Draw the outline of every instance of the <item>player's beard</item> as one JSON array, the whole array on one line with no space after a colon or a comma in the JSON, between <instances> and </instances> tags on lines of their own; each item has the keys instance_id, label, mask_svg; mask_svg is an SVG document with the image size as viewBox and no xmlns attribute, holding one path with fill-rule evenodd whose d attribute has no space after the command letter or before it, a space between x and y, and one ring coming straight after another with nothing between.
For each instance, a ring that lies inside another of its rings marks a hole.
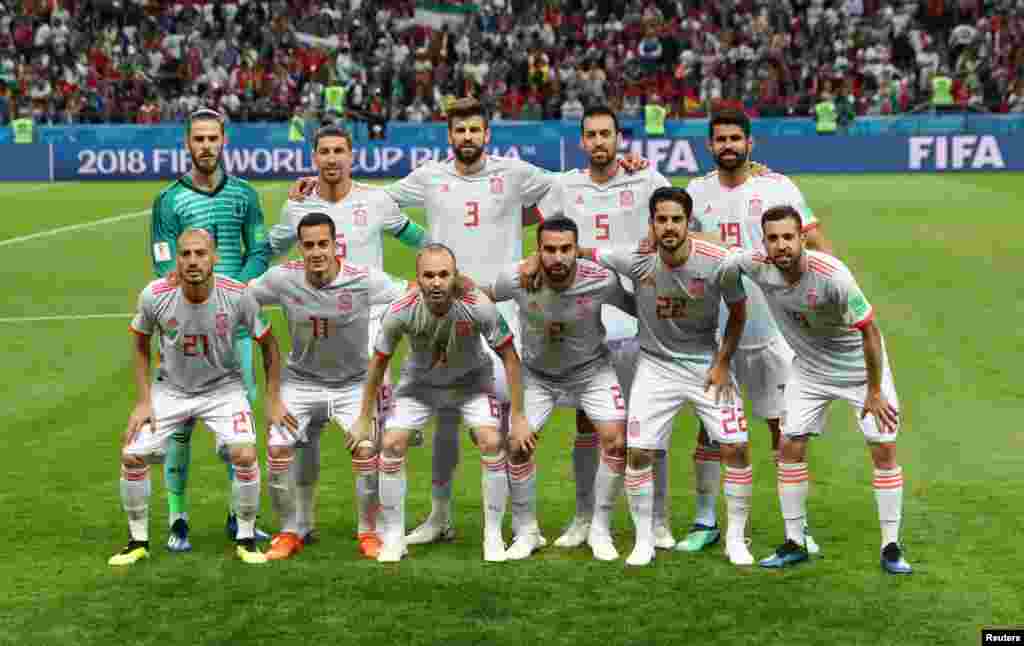
<instances>
[{"instance_id":1,"label":"player's beard","mask_svg":"<svg viewBox=\"0 0 1024 646\"><path fill-rule=\"evenodd\" d=\"M676 253L686 241L686 234L677 234L673 232L671 242L667 244L665 239L667 235L663 234L658 238L658 245L661 250L670 255Z\"/></svg>"},{"instance_id":2,"label":"player's beard","mask_svg":"<svg viewBox=\"0 0 1024 646\"><path fill-rule=\"evenodd\" d=\"M606 174L615 162L615 155L613 152L602 149L598 150L596 149L590 152L589 163L591 168L601 174ZM599 152L604 152L606 155L606 160L602 162L597 160L594 155Z\"/></svg>"},{"instance_id":3,"label":"player's beard","mask_svg":"<svg viewBox=\"0 0 1024 646\"><path fill-rule=\"evenodd\" d=\"M194 269L186 268L184 272L181 272L180 278L185 284L198 287L210 281L213 273L212 268L208 270L204 270L201 268Z\"/></svg>"},{"instance_id":4,"label":"player's beard","mask_svg":"<svg viewBox=\"0 0 1024 646\"><path fill-rule=\"evenodd\" d=\"M553 285L560 286L565 284L573 274L573 266L558 262L554 262L548 265L542 265L543 270L548 283Z\"/></svg>"},{"instance_id":5,"label":"player's beard","mask_svg":"<svg viewBox=\"0 0 1024 646\"><path fill-rule=\"evenodd\" d=\"M774 265L780 270L784 272L791 272L795 267L799 267L802 260L802 249L798 247L788 256L773 256L771 260ZM784 264L780 264L780 258Z\"/></svg>"},{"instance_id":6,"label":"player's beard","mask_svg":"<svg viewBox=\"0 0 1024 646\"><path fill-rule=\"evenodd\" d=\"M745 146L743 151L737 151L729 149L720 153L715 156L715 162L718 168L725 171L732 172L741 168L746 164L749 157L749 146ZM728 158L722 157L727 152L736 153L736 157Z\"/></svg>"},{"instance_id":7,"label":"player's beard","mask_svg":"<svg viewBox=\"0 0 1024 646\"><path fill-rule=\"evenodd\" d=\"M197 158L195 154L190 150L190 154L193 167L205 175L212 176L216 172L220 165L222 151L212 155L212 157L205 157L201 156Z\"/></svg>"},{"instance_id":8,"label":"player's beard","mask_svg":"<svg viewBox=\"0 0 1024 646\"><path fill-rule=\"evenodd\" d=\"M469 143L455 148L455 156L459 162L467 166L471 166L477 162L482 157L484 147Z\"/></svg>"},{"instance_id":9,"label":"player's beard","mask_svg":"<svg viewBox=\"0 0 1024 646\"><path fill-rule=\"evenodd\" d=\"M428 307L432 312L438 315L444 314L449 309L454 296L454 289L455 287L454 282L449 284L447 290L443 288L434 289L429 285L420 283L419 286Z\"/></svg>"}]
</instances>

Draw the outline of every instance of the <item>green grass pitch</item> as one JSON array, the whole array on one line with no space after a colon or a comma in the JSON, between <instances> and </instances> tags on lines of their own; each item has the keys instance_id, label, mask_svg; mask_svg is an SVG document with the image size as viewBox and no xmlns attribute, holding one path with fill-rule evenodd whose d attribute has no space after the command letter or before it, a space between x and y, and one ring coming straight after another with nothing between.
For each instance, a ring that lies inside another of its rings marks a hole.
<instances>
[{"instance_id":1,"label":"green grass pitch","mask_svg":"<svg viewBox=\"0 0 1024 646\"><path fill-rule=\"evenodd\" d=\"M0 644L492 644L965 644L978 643L980 626L1024 624L1024 553L1014 541L1024 533L1020 365L1024 357L1022 269L1024 226L1019 206L1021 175L920 175L803 176L795 178L875 307L889 350L906 423L898 448L907 483L902 534L915 575L900 579L882 574L878 564L879 534L867 452L846 404L832 406L827 436L811 446L811 521L824 555L786 572L731 567L719 547L697 555L659 553L655 566L638 571L591 560L588 550L545 549L526 562L484 565L481 559L480 471L475 450L465 437L455 492L456 543L412 548L410 557L394 568L364 561L355 549L351 467L338 435L326 438L319 518L323 541L292 560L255 568L236 561L222 530L228 488L206 432L195 437L190 490L194 553L172 556L163 549L167 513L160 471L155 468L151 518L152 558L133 568L113 570L105 562L126 541L126 520L118 504L118 442L134 398L127 316L150 275L146 213L160 185L155 183L0 184L0 262L4 285L0 308L4 376L0 406L7 422L0 439L4 478L0 493L5 550L0 563ZM561 410L544 433L539 455L539 511L543 532L552 540L572 514L571 415ZM751 422L755 493L750 534L755 557L769 555L783 535L765 426ZM678 418L671 457L672 520L680 536L692 517L693 416L688 411ZM421 519L429 508L429 448L410 451L409 525ZM268 224L277 219L286 183L259 183ZM619 550L628 554L634 536L623 500L613 521ZM411 278L412 254L389 240L387 269ZM264 496L260 525L274 526L268 498ZM270 313L280 337L287 338L279 311Z\"/></svg>"}]
</instances>

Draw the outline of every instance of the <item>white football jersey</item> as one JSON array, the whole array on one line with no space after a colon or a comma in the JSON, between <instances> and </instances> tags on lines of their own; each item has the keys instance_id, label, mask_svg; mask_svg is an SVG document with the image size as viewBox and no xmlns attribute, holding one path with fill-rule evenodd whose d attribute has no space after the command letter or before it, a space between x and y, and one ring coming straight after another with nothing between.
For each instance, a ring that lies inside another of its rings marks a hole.
<instances>
[{"instance_id":1,"label":"white football jersey","mask_svg":"<svg viewBox=\"0 0 1024 646\"><path fill-rule=\"evenodd\" d=\"M286 254L297 241L297 228L302 219L310 213L319 212L327 214L335 225L338 254L351 262L383 271L383 233L398 236L411 220L400 211L396 202L385 192L365 185L354 183L350 192L339 202L329 202L315 193L300 202L288 200L282 208L279 224L272 226L270 233L270 244L275 256Z\"/></svg>"},{"instance_id":2,"label":"white football jersey","mask_svg":"<svg viewBox=\"0 0 1024 646\"><path fill-rule=\"evenodd\" d=\"M816 226L817 220L799 190L789 178L775 172L750 177L738 187L730 188L722 186L717 171L691 181L686 189L693 199L693 212L690 222L690 230L718 235L727 246L764 252L761 216L765 210L778 206L791 206L800 214L805 232ZM739 348L746 350L755 350L766 346L778 337L779 331L761 290L748 282L745 286L748 294L748 317ZM724 331L727 312L723 309L720 318L720 331Z\"/></svg>"},{"instance_id":3,"label":"white football jersey","mask_svg":"<svg viewBox=\"0 0 1024 646\"><path fill-rule=\"evenodd\" d=\"M657 188L670 185L669 181L652 167L632 174L620 170L606 183L593 182L587 169L574 169L556 176L552 188L537 206L543 218L563 216L572 219L579 227L579 247L613 246L617 247L634 245L648 236L649 227L649 198ZM610 339L633 338L638 330L636 319L616 308L605 305L602 311L602 317ZM632 282L624 277L623 282L626 289L633 292Z\"/></svg>"},{"instance_id":4,"label":"white football jersey","mask_svg":"<svg viewBox=\"0 0 1024 646\"><path fill-rule=\"evenodd\" d=\"M447 245L455 254L458 269L483 284L493 283L502 267L522 259L522 208L537 204L548 191L555 175L519 159L487 155L482 169L473 175L463 176L456 171L454 159L443 162L426 162L400 181L384 188L403 207L425 207L429 240Z\"/></svg>"}]
</instances>

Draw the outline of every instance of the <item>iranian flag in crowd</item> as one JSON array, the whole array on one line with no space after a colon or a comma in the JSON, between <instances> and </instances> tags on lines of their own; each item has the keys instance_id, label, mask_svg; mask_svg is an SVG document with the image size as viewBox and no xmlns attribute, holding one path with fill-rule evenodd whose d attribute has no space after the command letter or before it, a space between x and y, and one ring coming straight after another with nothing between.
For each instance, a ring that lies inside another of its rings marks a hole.
<instances>
[{"instance_id":1,"label":"iranian flag in crowd","mask_svg":"<svg viewBox=\"0 0 1024 646\"><path fill-rule=\"evenodd\" d=\"M440 29L445 25L455 26L461 24L467 17L472 16L479 11L479 7L471 2L418 1L416 5L414 20L415 24L436 29Z\"/></svg>"}]
</instances>

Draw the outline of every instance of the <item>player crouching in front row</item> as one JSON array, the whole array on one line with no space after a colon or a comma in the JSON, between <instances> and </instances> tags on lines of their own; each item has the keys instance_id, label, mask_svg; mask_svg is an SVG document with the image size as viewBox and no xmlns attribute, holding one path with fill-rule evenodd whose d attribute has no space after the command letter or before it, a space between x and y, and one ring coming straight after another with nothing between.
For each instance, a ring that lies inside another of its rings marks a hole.
<instances>
[{"instance_id":1,"label":"player crouching in front row","mask_svg":"<svg viewBox=\"0 0 1024 646\"><path fill-rule=\"evenodd\" d=\"M193 229L182 232L177 241L176 266L180 283L176 286L163 279L152 282L142 291L131 329L135 335L134 358L137 401L129 419L121 453L121 500L129 519L130 543L107 562L112 566L130 565L149 555L148 506L150 491L149 464L161 462L167 438L181 430L189 420L198 419L218 436L219 443L228 446L235 473L231 491L238 514L237 555L248 564L265 563L266 557L255 548L254 532L260 492L260 471L255 448L256 439L253 416L246 396L239 365L234 353L234 330L241 325L260 343L267 380L268 419L273 425L288 424L294 429L294 420L287 417L280 396L280 357L277 342L268 325L259 318L259 306L241 283L212 273L217 260L213 239L205 230ZM162 361L154 384L150 384L150 337L158 331Z\"/></svg>"},{"instance_id":2,"label":"player crouching in front row","mask_svg":"<svg viewBox=\"0 0 1024 646\"><path fill-rule=\"evenodd\" d=\"M492 362L484 347L482 335L502 360L511 401L511 429L516 437L529 432L524 414L520 362L512 342L514 336L492 302L479 289L461 287L454 254L446 246L434 243L422 248L416 262L418 288L392 304L383 318L363 395L361 412L349 440L356 445L370 437L378 390L389 361L403 336L408 335L411 349L395 392L394 406L383 435L379 460L381 510L377 521L383 543L377 561L396 562L405 554L405 499L407 487L404 461L410 433L423 428L431 416L443 409L456 409L472 429L481 454L484 515L484 560L505 561L507 557L501 529L509 488L504 440L498 432L500 408L494 395Z\"/></svg>"}]
</instances>

